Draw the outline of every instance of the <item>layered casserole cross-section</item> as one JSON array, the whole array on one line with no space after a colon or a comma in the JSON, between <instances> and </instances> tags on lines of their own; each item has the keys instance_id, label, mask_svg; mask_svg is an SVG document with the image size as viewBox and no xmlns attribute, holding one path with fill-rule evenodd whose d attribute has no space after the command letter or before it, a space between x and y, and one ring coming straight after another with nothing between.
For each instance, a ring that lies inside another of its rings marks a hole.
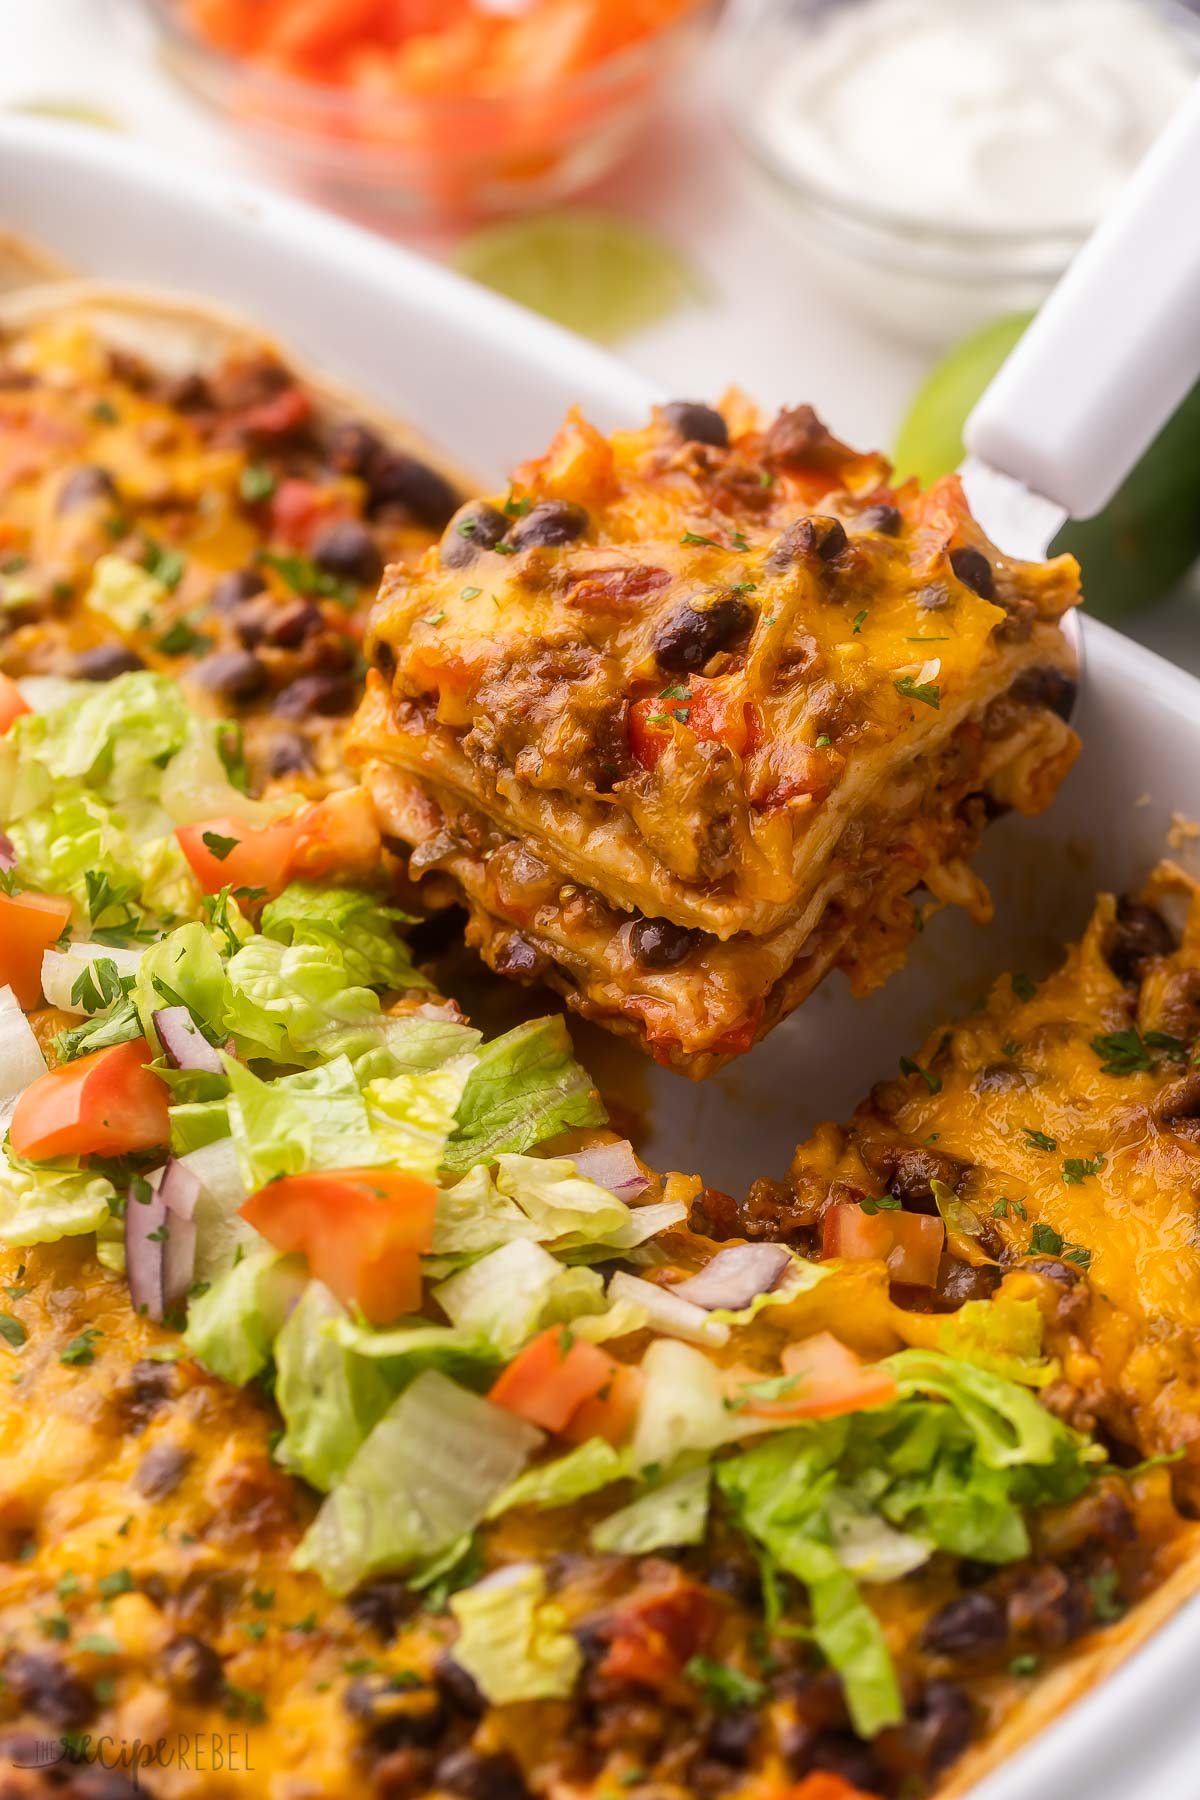
<instances>
[{"instance_id":1,"label":"layered casserole cross-section","mask_svg":"<svg viewBox=\"0 0 1200 1800\"><path fill-rule=\"evenodd\" d=\"M1075 664L1060 621L1079 595L1071 558L1030 566L1002 559L971 519L957 480L895 487L882 457L857 454L831 437L807 407L783 413L768 429L736 398L722 412L689 403L660 408L647 429L606 438L572 416L544 456L517 469L507 496L463 508L416 571L397 566L386 577L367 646L375 667L351 740L388 831L406 847L429 901L466 901L471 939L498 972L555 986L575 1010L633 1038L660 1061L701 1077L760 1038L836 964L863 993L888 976L929 906L953 900L986 917L989 900L965 861L995 810L1042 810L1070 766L1078 744L1068 725Z\"/></svg>"}]
</instances>

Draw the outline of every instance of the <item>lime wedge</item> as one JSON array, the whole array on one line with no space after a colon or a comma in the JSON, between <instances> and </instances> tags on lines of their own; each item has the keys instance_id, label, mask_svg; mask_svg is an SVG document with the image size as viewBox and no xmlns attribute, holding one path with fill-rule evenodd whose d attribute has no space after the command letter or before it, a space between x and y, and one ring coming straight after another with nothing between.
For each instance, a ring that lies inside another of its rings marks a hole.
<instances>
[{"instance_id":1,"label":"lime wedge","mask_svg":"<svg viewBox=\"0 0 1200 1800\"><path fill-rule=\"evenodd\" d=\"M934 367L914 398L897 437L893 459L898 473L903 477L916 475L924 486L958 466L963 457L962 430L969 413L1030 322L1030 313L1017 313L992 321L957 345Z\"/></svg>"},{"instance_id":2,"label":"lime wedge","mask_svg":"<svg viewBox=\"0 0 1200 1800\"><path fill-rule=\"evenodd\" d=\"M14 103L10 110L25 114L63 119L86 124L102 129L119 132L124 128L113 115L100 107L82 101L47 99Z\"/></svg>"},{"instance_id":3,"label":"lime wedge","mask_svg":"<svg viewBox=\"0 0 1200 1800\"><path fill-rule=\"evenodd\" d=\"M453 259L459 272L549 318L601 343L612 343L654 323L702 297L702 287L694 272L674 248L619 216L591 210L563 210L508 221L477 231L460 244Z\"/></svg>"}]
</instances>

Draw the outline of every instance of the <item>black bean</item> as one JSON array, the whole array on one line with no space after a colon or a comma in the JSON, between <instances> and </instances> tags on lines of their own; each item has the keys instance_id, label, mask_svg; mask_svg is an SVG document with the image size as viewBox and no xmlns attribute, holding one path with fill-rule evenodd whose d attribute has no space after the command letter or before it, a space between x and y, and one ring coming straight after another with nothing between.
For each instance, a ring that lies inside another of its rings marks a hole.
<instances>
[{"instance_id":1,"label":"black bean","mask_svg":"<svg viewBox=\"0 0 1200 1800\"><path fill-rule=\"evenodd\" d=\"M507 542L515 549L561 546L576 540L586 532L589 523L586 511L574 502L559 499L540 502L514 524L508 535Z\"/></svg>"},{"instance_id":2,"label":"black bean","mask_svg":"<svg viewBox=\"0 0 1200 1800\"><path fill-rule=\"evenodd\" d=\"M974 1713L968 1694L955 1683L934 1680L927 1685L913 1714L921 1753L930 1775L935 1777L956 1761L970 1742L974 1732Z\"/></svg>"},{"instance_id":3,"label":"black bean","mask_svg":"<svg viewBox=\"0 0 1200 1800\"><path fill-rule=\"evenodd\" d=\"M401 1627L417 1608L419 1603L412 1589L400 1578L382 1578L359 1587L344 1602L348 1611L360 1627L372 1630L383 1642L391 1642Z\"/></svg>"},{"instance_id":4,"label":"black bean","mask_svg":"<svg viewBox=\"0 0 1200 1800\"><path fill-rule=\"evenodd\" d=\"M665 919L640 918L630 926L628 939L630 953L638 963L647 968L663 969L676 966L686 959L700 943L702 934L694 929L683 927Z\"/></svg>"},{"instance_id":5,"label":"black bean","mask_svg":"<svg viewBox=\"0 0 1200 1800\"><path fill-rule=\"evenodd\" d=\"M13 1652L3 1663L3 1673L8 1689L20 1706L51 1724L64 1729L78 1729L93 1715L95 1708L94 1696L86 1684L72 1673L57 1657L39 1652L25 1653Z\"/></svg>"},{"instance_id":6,"label":"black bean","mask_svg":"<svg viewBox=\"0 0 1200 1800\"><path fill-rule=\"evenodd\" d=\"M127 1382L118 1389L118 1401L126 1423L126 1429L136 1434L144 1428L149 1419L173 1398L177 1385L177 1377L173 1365L143 1359L133 1365Z\"/></svg>"},{"instance_id":7,"label":"black bean","mask_svg":"<svg viewBox=\"0 0 1200 1800\"><path fill-rule=\"evenodd\" d=\"M504 1752L489 1755L464 1747L441 1759L435 1771L435 1785L464 1800L532 1800L516 1760Z\"/></svg>"},{"instance_id":8,"label":"black bean","mask_svg":"<svg viewBox=\"0 0 1200 1800\"><path fill-rule=\"evenodd\" d=\"M244 704L260 697L269 683L266 668L256 656L245 650L217 652L204 658L191 669L190 677L225 701Z\"/></svg>"},{"instance_id":9,"label":"black bean","mask_svg":"<svg viewBox=\"0 0 1200 1800\"><path fill-rule=\"evenodd\" d=\"M79 654L72 667L71 673L75 679L98 682L107 682L124 674L134 672L145 667L143 660L135 651L119 643L110 643L95 646Z\"/></svg>"},{"instance_id":10,"label":"black bean","mask_svg":"<svg viewBox=\"0 0 1200 1800\"><path fill-rule=\"evenodd\" d=\"M221 1690L223 1683L223 1663L217 1651L202 1638L182 1632L165 1645L162 1655L164 1681L176 1699L200 1702L212 1700Z\"/></svg>"},{"instance_id":11,"label":"black bean","mask_svg":"<svg viewBox=\"0 0 1200 1800\"><path fill-rule=\"evenodd\" d=\"M921 1647L928 1654L953 1657L994 1649L1003 1643L1007 1635L1007 1619L1001 1603L991 1595L983 1592L974 1592L949 1602L927 1620L921 1632Z\"/></svg>"},{"instance_id":12,"label":"black bean","mask_svg":"<svg viewBox=\"0 0 1200 1800\"><path fill-rule=\"evenodd\" d=\"M891 537L898 536L902 527L902 515L898 508L889 504L880 504L869 508L859 516L858 525L860 529L872 531Z\"/></svg>"},{"instance_id":13,"label":"black bean","mask_svg":"<svg viewBox=\"0 0 1200 1800\"><path fill-rule=\"evenodd\" d=\"M971 1081L971 1091L978 1095L1008 1091L1026 1084L1026 1074L1011 1061L986 1065L977 1072Z\"/></svg>"},{"instance_id":14,"label":"black bean","mask_svg":"<svg viewBox=\"0 0 1200 1800\"><path fill-rule=\"evenodd\" d=\"M217 581L209 598L209 604L218 611L232 611L244 601L265 590L267 584L260 570L250 565L225 574Z\"/></svg>"},{"instance_id":15,"label":"black bean","mask_svg":"<svg viewBox=\"0 0 1200 1800\"><path fill-rule=\"evenodd\" d=\"M432 529L439 529L445 525L459 504L461 498L448 480L430 466L403 452L385 451L371 460L367 473L369 509L373 514L388 506L400 506L421 523Z\"/></svg>"},{"instance_id":16,"label":"black bean","mask_svg":"<svg viewBox=\"0 0 1200 1800\"><path fill-rule=\"evenodd\" d=\"M848 1732L825 1730L818 1734L812 1746L809 1767L839 1776L853 1787L872 1793L877 1792L883 1784L879 1762L870 1746Z\"/></svg>"},{"instance_id":17,"label":"black bean","mask_svg":"<svg viewBox=\"0 0 1200 1800\"><path fill-rule=\"evenodd\" d=\"M494 955L494 966L497 972L516 979L530 978L537 975L542 960L535 946L519 932L513 932L504 941L497 945Z\"/></svg>"},{"instance_id":18,"label":"black bean","mask_svg":"<svg viewBox=\"0 0 1200 1800\"><path fill-rule=\"evenodd\" d=\"M940 1260L937 1283L932 1295L933 1304L939 1311L955 1311L967 1301L989 1299L1002 1278L1003 1270L992 1264L971 1265L945 1253Z\"/></svg>"},{"instance_id":19,"label":"black bean","mask_svg":"<svg viewBox=\"0 0 1200 1800\"><path fill-rule=\"evenodd\" d=\"M448 525L441 541L439 553L441 563L447 568L462 569L471 565L481 551L490 550L505 536L511 521L498 510L484 502L472 502L458 512Z\"/></svg>"},{"instance_id":20,"label":"black bean","mask_svg":"<svg viewBox=\"0 0 1200 1800\"><path fill-rule=\"evenodd\" d=\"M1176 946L1173 933L1161 914L1148 905L1122 898L1118 903L1117 918L1106 935L1102 952L1110 968L1123 982L1135 985L1142 979L1147 961L1172 954Z\"/></svg>"},{"instance_id":21,"label":"black bean","mask_svg":"<svg viewBox=\"0 0 1200 1800\"><path fill-rule=\"evenodd\" d=\"M299 597L266 615L265 623L260 623L261 639L274 647L285 649L296 649L310 637L324 627L325 620L320 606L310 599Z\"/></svg>"},{"instance_id":22,"label":"black bean","mask_svg":"<svg viewBox=\"0 0 1200 1800\"><path fill-rule=\"evenodd\" d=\"M67 514L99 499L112 503L118 499L118 490L114 479L106 469L97 465L83 465L71 472L61 486L54 509L58 515Z\"/></svg>"},{"instance_id":23,"label":"black bean","mask_svg":"<svg viewBox=\"0 0 1200 1800\"><path fill-rule=\"evenodd\" d=\"M378 436L371 428L360 422L348 421L337 425L330 434L327 449L328 460L333 468L341 473L359 476L365 475L372 461L383 452L383 446Z\"/></svg>"},{"instance_id":24,"label":"black bean","mask_svg":"<svg viewBox=\"0 0 1200 1800\"><path fill-rule=\"evenodd\" d=\"M1052 666L1025 670L1013 685L1011 692L1014 698L1026 704L1043 706L1065 720L1070 718L1076 700L1078 684L1075 678L1065 671Z\"/></svg>"},{"instance_id":25,"label":"black bean","mask_svg":"<svg viewBox=\"0 0 1200 1800\"><path fill-rule=\"evenodd\" d=\"M195 370L186 374L167 378L155 385L155 398L161 403L176 410L184 412L207 410L213 405L213 398L207 381L203 375Z\"/></svg>"},{"instance_id":26,"label":"black bean","mask_svg":"<svg viewBox=\"0 0 1200 1800\"><path fill-rule=\"evenodd\" d=\"M1193 1071L1170 1084L1160 1095L1155 1105L1154 1111L1159 1123L1169 1129L1193 1122L1200 1118L1200 1070Z\"/></svg>"},{"instance_id":27,"label":"black bean","mask_svg":"<svg viewBox=\"0 0 1200 1800\"><path fill-rule=\"evenodd\" d=\"M278 779L309 772L313 766L311 750L305 739L296 733L289 732L278 736L272 743L265 759L266 772L272 778Z\"/></svg>"},{"instance_id":28,"label":"black bean","mask_svg":"<svg viewBox=\"0 0 1200 1800\"><path fill-rule=\"evenodd\" d=\"M737 596L725 595L702 609L685 602L659 626L654 637L653 648L660 667L670 673L698 672L717 651L729 646L749 630L754 620L754 610Z\"/></svg>"},{"instance_id":29,"label":"black bean","mask_svg":"<svg viewBox=\"0 0 1200 1800\"><path fill-rule=\"evenodd\" d=\"M968 1166L963 1161L945 1153L926 1148L906 1148L895 1143L871 1151L872 1164L888 1182L890 1190L910 1209L936 1208L931 1182L935 1179L956 1190Z\"/></svg>"},{"instance_id":30,"label":"black bean","mask_svg":"<svg viewBox=\"0 0 1200 1800\"><path fill-rule=\"evenodd\" d=\"M752 1609L762 1604L761 1578L757 1566L751 1562L726 1558L710 1565L705 1574L706 1585L727 1596L742 1606ZM701 1199L706 1194L711 1195L715 1190L702 1190Z\"/></svg>"},{"instance_id":31,"label":"black bean","mask_svg":"<svg viewBox=\"0 0 1200 1800\"><path fill-rule=\"evenodd\" d=\"M448 1652L442 1652L435 1665L434 1674L441 1695L452 1710L467 1718L478 1718L486 1709L487 1702L471 1675Z\"/></svg>"},{"instance_id":32,"label":"black bean","mask_svg":"<svg viewBox=\"0 0 1200 1800\"><path fill-rule=\"evenodd\" d=\"M354 1678L345 1691L342 1702L350 1716L363 1726L376 1750L387 1752L405 1747L430 1745L438 1740L447 1723L447 1712L439 1694L432 1685L403 1683L382 1673L373 1673Z\"/></svg>"},{"instance_id":33,"label":"black bean","mask_svg":"<svg viewBox=\"0 0 1200 1800\"><path fill-rule=\"evenodd\" d=\"M375 667L386 679L390 681L395 672L397 661L395 651L386 640L378 639L373 646L371 659Z\"/></svg>"},{"instance_id":34,"label":"black bean","mask_svg":"<svg viewBox=\"0 0 1200 1800\"><path fill-rule=\"evenodd\" d=\"M298 678L287 685L275 698L271 709L279 716L294 719L304 719L312 715L337 716L348 712L356 703L357 687L352 677L346 674L321 674Z\"/></svg>"},{"instance_id":35,"label":"black bean","mask_svg":"<svg viewBox=\"0 0 1200 1800\"><path fill-rule=\"evenodd\" d=\"M1008 1598L1008 1624L1013 1633L1030 1637L1048 1648L1059 1648L1081 1634L1090 1623L1091 1605L1088 1591L1080 1580L1052 1564L1044 1564L1034 1570Z\"/></svg>"},{"instance_id":36,"label":"black bean","mask_svg":"<svg viewBox=\"0 0 1200 1800\"><path fill-rule=\"evenodd\" d=\"M964 585L985 599L991 599L995 591L994 573L991 564L981 551L971 546L962 546L950 552L950 563L956 577Z\"/></svg>"},{"instance_id":37,"label":"black bean","mask_svg":"<svg viewBox=\"0 0 1200 1800\"><path fill-rule=\"evenodd\" d=\"M709 1727L705 1740L705 1751L707 1755L734 1767L744 1767L748 1764L759 1730L759 1721L755 1712L746 1708L720 1714Z\"/></svg>"},{"instance_id":38,"label":"black bean","mask_svg":"<svg viewBox=\"0 0 1200 1800\"><path fill-rule=\"evenodd\" d=\"M328 527L316 537L312 550L313 562L335 577L364 585L376 585L383 574L383 558L374 538L365 525L356 520L342 520Z\"/></svg>"},{"instance_id":39,"label":"black bean","mask_svg":"<svg viewBox=\"0 0 1200 1800\"><path fill-rule=\"evenodd\" d=\"M685 440L702 443L713 447L726 448L729 441L727 424L720 412L704 403L685 401L673 401L662 407L662 415Z\"/></svg>"},{"instance_id":40,"label":"black bean","mask_svg":"<svg viewBox=\"0 0 1200 1800\"><path fill-rule=\"evenodd\" d=\"M152 1447L142 1459L132 1479L133 1487L148 1500L164 1499L178 1488L193 1458L191 1451L169 1443L162 1443Z\"/></svg>"},{"instance_id":41,"label":"black bean","mask_svg":"<svg viewBox=\"0 0 1200 1800\"><path fill-rule=\"evenodd\" d=\"M848 548L848 537L840 521L832 517L814 516L797 519L781 533L767 557L765 566L769 573L780 573L799 561L815 556L820 561L831 562Z\"/></svg>"}]
</instances>

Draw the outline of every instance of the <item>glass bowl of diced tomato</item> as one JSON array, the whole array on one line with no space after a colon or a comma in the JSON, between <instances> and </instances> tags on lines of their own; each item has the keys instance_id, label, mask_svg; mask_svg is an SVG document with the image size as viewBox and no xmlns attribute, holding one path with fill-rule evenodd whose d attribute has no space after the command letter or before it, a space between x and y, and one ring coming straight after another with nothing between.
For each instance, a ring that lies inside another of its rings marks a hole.
<instances>
[{"instance_id":1,"label":"glass bowl of diced tomato","mask_svg":"<svg viewBox=\"0 0 1200 1800\"><path fill-rule=\"evenodd\" d=\"M253 0L142 0L159 34L163 58L179 80L238 127L253 148L334 203L430 218L487 216L548 204L594 181L622 156L669 81L702 41L717 0Z\"/></svg>"}]
</instances>

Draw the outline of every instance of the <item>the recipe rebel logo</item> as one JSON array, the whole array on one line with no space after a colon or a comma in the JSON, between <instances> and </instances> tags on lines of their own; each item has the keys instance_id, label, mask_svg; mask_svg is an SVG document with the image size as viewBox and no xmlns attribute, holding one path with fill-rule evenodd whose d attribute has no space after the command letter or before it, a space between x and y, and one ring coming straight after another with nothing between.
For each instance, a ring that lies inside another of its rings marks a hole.
<instances>
[{"instance_id":1,"label":"the recipe rebel logo","mask_svg":"<svg viewBox=\"0 0 1200 1800\"><path fill-rule=\"evenodd\" d=\"M161 1737L152 1742L106 1735L94 1737L77 1733L45 1738L22 1734L0 1743L0 1767L6 1762L14 1769L45 1770L62 1764L95 1766L128 1772L133 1788L138 1789L142 1771L175 1769L194 1773L243 1774L254 1773L249 1734L211 1732Z\"/></svg>"}]
</instances>

